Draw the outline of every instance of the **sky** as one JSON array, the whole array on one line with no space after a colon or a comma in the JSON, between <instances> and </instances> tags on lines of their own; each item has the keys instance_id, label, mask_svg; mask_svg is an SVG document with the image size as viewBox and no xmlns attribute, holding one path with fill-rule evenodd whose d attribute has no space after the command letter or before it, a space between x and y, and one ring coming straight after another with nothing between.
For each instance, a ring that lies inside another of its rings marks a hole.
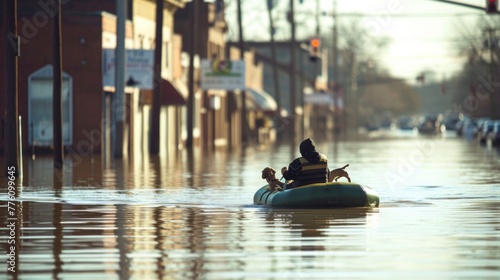
<instances>
[{"instance_id":1,"label":"sky","mask_svg":"<svg viewBox=\"0 0 500 280\"><path fill-rule=\"evenodd\" d=\"M462 66L463 58L458 55L456 44L460 39L460 31L466 29L474 27L478 19L486 15L484 11L431 0L303 0L296 0L295 4L297 28L297 38L310 33L316 29L316 23L317 3L320 2L320 32L326 35L327 29L333 28L333 21L331 15L333 5L336 1L338 18L341 21L348 21L357 17L373 37L383 37L388 38L390 43L374 58L379 66L388 70L393 76L405 79L410 83L414 83L417 76L423 71L433 71L437 80L445 79L453 75ZM265 40L269 38L266 4L266 0L254 0L248 1L242 0L244 34L245 40ZM274 12L275 24L277 29L276 38L284 40L289 38L290 31L286 16L290 0L274 0L277 4ZM231 25L230 39L237 39L237 30L232 16L236 20L236 0L227 1L226 17ZM454 0L460 2L481 7L485 5L485 0Z\"/></svg>"}]
</instances>

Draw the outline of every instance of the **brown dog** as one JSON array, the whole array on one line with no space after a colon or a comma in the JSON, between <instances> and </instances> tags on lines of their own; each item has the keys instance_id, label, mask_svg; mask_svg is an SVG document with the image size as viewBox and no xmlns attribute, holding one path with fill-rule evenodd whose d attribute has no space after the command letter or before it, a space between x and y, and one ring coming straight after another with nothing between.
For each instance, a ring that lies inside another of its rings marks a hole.
<instances>
[{"instance_id":1,"label":"brown dog","mask_svg":"<svg viewBox=\"0 0 500 280\"><path fill-rule=\"evenodd\" d=\"M348 173L344 170L346 168L350 165L348 164L344 166L344 167L336 169L330 171L329 178L329 182L333 182L334 179L336 182L339 178L343 177L347 178L348 182L351 182L351 180Z\"/></svg>"},{"instance_id":2,"label":"brown dog","mask_svg":"<svg viewBox=\"0 0 500 280\"><path fill-rule=\"evenodd\" d=\"M268 182L270 191L273 192L276 190L281 191L283 190L284 183L279 181L275 176L276 172L273 168L269 167L267 167L262 170L262 179L264 179Z\"/></svg>"}]
</instances>

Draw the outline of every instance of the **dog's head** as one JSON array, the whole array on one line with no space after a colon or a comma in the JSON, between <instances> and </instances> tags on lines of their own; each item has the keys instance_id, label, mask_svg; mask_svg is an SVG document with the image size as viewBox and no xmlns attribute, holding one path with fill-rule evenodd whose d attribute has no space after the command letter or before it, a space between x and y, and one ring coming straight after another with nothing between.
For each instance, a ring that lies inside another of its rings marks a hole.
<instances>
[{"instance_id":1,"label":"dog's head","mask_svg":"<svg viewBox=\"0 0 500 280\"><path fill-rule=\"evenodd\" d=\"M275 177L276 172L273 168L269 167L267 167L262 170L262 179L267 179L265 180L269 181L276 178Z\"/></svg>"}]
</instances>

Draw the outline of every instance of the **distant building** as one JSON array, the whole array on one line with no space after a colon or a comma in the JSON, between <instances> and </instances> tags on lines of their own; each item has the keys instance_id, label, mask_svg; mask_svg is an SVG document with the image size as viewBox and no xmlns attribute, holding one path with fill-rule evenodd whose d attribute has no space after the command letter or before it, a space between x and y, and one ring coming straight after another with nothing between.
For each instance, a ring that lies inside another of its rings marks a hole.
<instances>
[{"instance_id":1,"label":"distant building","mask_svg":"<svg viewBox=\"0 0 500 280\"><path fill-rule=\"evenodd\" d=\"M447 92L443 90L441 83L430 82L430 83L425 84L412 87L416 93L420 98L420 109L419 113L423 115L444 113L452 108L454 103L454 96L453 92Z\"/></svg>"},{"instance_id":2,"label":"distant building","mask_svg":"<svg viewBox=\"0 0 500 280\"><path fill-rule=\"evenodd\" d=\"M329 104L304 107L304 93L306 89L317 91L321 90L328 94L328 79L327 68L328 64L326 52L322 53L321 58L314 61L310 60L308 46L308 42L297 41L295 50L296 56L295 91L296 95L295 98L297 107L295 111L302 117L296 119L296 125L300 130L304 129L309 134L313 133L313 130L320 130L324 135L324 129L331 127L330 120L332 116L329 111ZM290 41L283 41L275 42L276 54L275 59L278 71L278 80L280 92L279 96L275 89L275 84L273 72L272 46L270 42L245 41L244 46L255 53L255 59L263 64L263 90L279 101L278 107L286 112L277 116L282 120L275 120L275 122L282 121L277 124L282 131L284 126L288 129L291 120L288 119L292 112L291 98L290 65L291 61L290 50ZM230 46L237 46L238 42L230 42ZM318 119L323 121L318 123Z\"/></svg>"},{"instance_id":3,"label":"distant building","mask_svg":"<svg viewBox=\"0 0 500 280\"><path fill-rule=\"evenodd\" d=\"M238 146L242 144L243 129L248 129L253 141L259 141L256 115L260 108L252 107L252 95L247 95L247 116L242 116L241 90L230 91L219 89L211 89L203 90L200 86L200 72L198 68L195 75L195 117L194 132L195 140L203 146L208 148L216 146ZM198 8L196 45L197 63L203 60L215 61L240 60L239 50L229 47L226 43L227 24L225 20L224 10L219 1L212 3L200 2ZM185 8L175 13L175 33L182 35L182 50L187 53L193 37L191 33L191 14L193 10L193 2L188 2ZM245 60L246 86L262 89L262 65L256 62L253 52L245 52ZM248 119L249 128L242 127L242 118Z\"/></svg>"},{"instance_id":4,"label":"distant building","mask_svg":"<svg viewBox=\"0 0 500 280\"><path fill-rule=\"evenodd\" d=\"M109 72L108 63L114 61L108 57L116 46L116 0L72 0L62 3L63 120L63 137L66 152L84 156L92 154L108 154L112 143L111 134L113 127L111 115L115 109L113 101L114 85L107 85L105 80L115 81ZM18 32L22 39L19 61L19 113L22 117L22 148L26 151L51 151L53 142L52 115L52 12L53 7L46 7L44 1L18 0ZM235 59L235 53L228 50L225 41L227 29L223 9L220 4L200 2L195 70L195 95L194 128L195 144L209 147L221 145L241 145L242 134L241 119L248 118L249 128L259 142L259 117L264 109L252 103L256 100L248 96L249 108L247 117L241 114L242 105L239 91L212 90L202 91L199 87L199 67L201 59ZM179 0L165 0L161 81L153 81L153 87L161 84L163 93L160 116L160 154L164 155L184 146L187 132L186 119L186 102L188 95L188 48L192 35L189 30L189 19L192 3ZM125 91L125 132L124 145L128 154L142 155L148 152L151 139L151 114L154 90L142 89L135 80L128 79ZM156 9L156 0L127 0L125 49L150 50L155 49ZM252 53L248 51L245 55L248 88L262 89L262 66ZM8 46L8 42L2 41L0 47L2 54ZM0 142L0 150L4 145L3 138ZM3 117L4 105L0 110ZM4 83L2 74L0 84Z\"/></svg>"}]
</instances>

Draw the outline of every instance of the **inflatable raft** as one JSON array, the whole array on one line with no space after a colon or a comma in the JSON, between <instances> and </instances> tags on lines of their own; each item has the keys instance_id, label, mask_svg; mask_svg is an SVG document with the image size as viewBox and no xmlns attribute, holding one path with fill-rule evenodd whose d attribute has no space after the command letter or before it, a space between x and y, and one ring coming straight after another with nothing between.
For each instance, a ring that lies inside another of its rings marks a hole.
<instances>
[{"instance_id":1,"label":"inflatable raft","mask_svg":"<svg viewBox=\"0 0 500 280\"><path fill-rule=\"evenodd\" d=\"M354 207L379 207L379 198L375 191L371 188L354 183L340 182L330 182L328 183L319 183L307 185L296 188L283 191L279 191L269 192L268 184L261 188L254 194L254 204L261 205L265 205L273 207L292 208L331 208Z\"/></svg>"}]
</instances>

